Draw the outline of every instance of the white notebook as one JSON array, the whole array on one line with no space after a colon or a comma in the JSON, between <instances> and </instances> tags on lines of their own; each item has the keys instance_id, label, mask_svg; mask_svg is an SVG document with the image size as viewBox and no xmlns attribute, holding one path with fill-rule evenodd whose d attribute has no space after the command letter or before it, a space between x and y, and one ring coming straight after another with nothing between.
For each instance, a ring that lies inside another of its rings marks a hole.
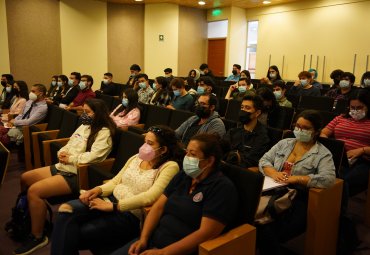
<instances>
[{"instance_id":1,"label":"white notebook","mask_svg":"<svg viewBox=\"0 0 370 255\"><path fill-rule=\"evenodd\" d=\"M264 181L263 187L262 191L266 191L279 187L285 186L288 184L284 183L280 183L273 181L275 180L268 176L265 176Z\"/></svg>"}]
</instances>

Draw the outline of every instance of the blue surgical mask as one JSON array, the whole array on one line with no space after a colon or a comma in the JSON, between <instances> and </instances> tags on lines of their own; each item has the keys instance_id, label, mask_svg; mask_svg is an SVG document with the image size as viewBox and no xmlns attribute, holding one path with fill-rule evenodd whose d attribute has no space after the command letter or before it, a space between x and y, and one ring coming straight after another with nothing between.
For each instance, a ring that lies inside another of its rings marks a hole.
<instances>
[{"instance_id":1,"label":"blue surgical mask","mask_svg":"<svg viewBox=\"0 0 370 255\"><path fill-rule=\"evenodd\" d=\"M198 86L197 89L197 94L201 95L204 94L205 90L204 87Z\"/></svg>"},{"instance_id":2,"label":"blue surgical mask","mask_svg":"<svg viewBox=\"0 0 370 255\"><path fill-rule=\"evenodd\" d=\"M183 162L183 169L186 174L192 178L197 178L203 171L203 170L199 168L199 164L200 160L197 158L193 157L185 156Z\"/></svg>"},{"instance_id":3,"label":"blue surgical mask","mask_svg":"<svg viewBox=\"0 0 370 255\"><path fill-rule=\"evenodd\" d=\"M141 82L140 84L139 82L139 87L143 89L144 89L148 86L146 86L146 82Z\"/></svg>"},{"instance_id":4,"label":"blue surgical mask","mask_svg":"<svg viewBox=\"0 0 370 255\"><path fill-rule=\"evenodd\" d=\"M70 79L69 78L68 83L70 86L73 86L74 82L74 80Z\"/></svg>"},{"instance_id":5,"label":"blue surgical mask","mask_svg":"<svg viewBox=\"0 0 370 255\"><path fill-rule=\"evenodd\" d=\"M247 89L246 86L239 86L238 89L240 93L242 93L246 92Z\"/></svg>"},{"instance_id":6,"label":"blue surgical mask","mask_svg":"<svg viewBox=\"0 0 370 255\"><path fill-rule=\"evenodd\" d=\"M152 89L155 91L157 91L157 88L155 83L152 84Z\"/></svg>"},{"instance_id":7,"label":"blue surgical mask","mask_svg":"<svg viewBox=\"0 0 370 255\"><path fill-rule=\"evenodd\" d=\"M86 88L86 83L81 81L79 84L80 89L83 90Z\"/></svg>"},{"instance_id":8,"label":"blue surgical mask","mask_svg":"<svg viewBox=\"0 0 370 255\"><path fill-rule=\"evenodd\" d=\"M341 80L339 83L340 88L349 88L350 86L350 82L346 80Z\"/></svg>"},{"instance_id":9,"label":"blue surgical mask","mask_svg":"<svg viewBox=\"0 0 370 255\"><path fill-rule=\"evenodd\" d=\"M60 87L64 84L62 82L57 82L58 87Z\"/></svg>"},{"instance_id":10,"label":"blue surgical mask","mask_svg":"<svg viewBox=\"0 0 370 255\"><path fill-rule=\"evenodd\" d=\"M279 100L280 100L282 96L282 92L280 91L276 91L272 92L274 93L276 99Z\"/></svg>"},{"instance_id":11,"label":"blue surgical mask","mask_svg":"<svg viewBox=\"0 0 370 255\"><path fill-rule=\"evenodd\" d=\"M300 128L295 128L294 131L293 130L295 136L298 141L303 142L307 142L311 141L312 137L312 131L299 129Z\"/></svg>"},{"instance_id":12,"label":"blue surgical mask","mask_svg":"<svg viewBox=\"0 0 370 255\"><path fill-rule=\"evenodd\" d=\"M302 86L305 87L308 83L307 79L301 79L300 81Z\"/></svg>"},{"instance_id":13,"label":"blue surgical mask","mask_svg":"<svg viewBox=\"0 0 370 255\"><path fill-rule=\"evenodd\" d=\"M127 98L123 98L122 101L122 105L125 107L129 106L128 105L128 99Z\"/></svg>"},{"instance_id":14,"label":"blue surgical mask","mask_svg":"<svg viewBox=\"0 0 370 255\"><path fill-rule=\"evenodd\" d=\"M174 90L173 92L176 97L181 95L181 94L180 90Z\"/></svg>"},{"instance_id":15,"label":"blue surgical mask","mask_svg":"<svg viewBox=\"0 0 370 255\"><path fill-rule=\"evenodd\" d=\"M56 81L52 81L51 84L53 86L54 86L58 83Z\"/></svg>"}]
</instances>

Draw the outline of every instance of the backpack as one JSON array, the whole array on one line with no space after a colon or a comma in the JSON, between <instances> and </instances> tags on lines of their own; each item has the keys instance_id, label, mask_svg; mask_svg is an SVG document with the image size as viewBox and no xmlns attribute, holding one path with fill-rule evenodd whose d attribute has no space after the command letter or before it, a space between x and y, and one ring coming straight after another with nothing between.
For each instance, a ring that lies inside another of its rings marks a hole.
<instances>
[{"instance_id":1,"label":"backpack","mask_svg":"<svg viewBox=\"0 0 370 255\"><path fill-rule=\"evenodd\" d=\"M5 230L12 239L16 241L23 241L30 235L31 231L31 219L28 206L27 192L21 192L18 196L15 205L12 209L11 220L5 224ZM52 226L52 211L49 205L46 204L49 216L49 220L46 219L44 230L44 234L48 236L51 232Z\"/></svg>"}]
</instances>

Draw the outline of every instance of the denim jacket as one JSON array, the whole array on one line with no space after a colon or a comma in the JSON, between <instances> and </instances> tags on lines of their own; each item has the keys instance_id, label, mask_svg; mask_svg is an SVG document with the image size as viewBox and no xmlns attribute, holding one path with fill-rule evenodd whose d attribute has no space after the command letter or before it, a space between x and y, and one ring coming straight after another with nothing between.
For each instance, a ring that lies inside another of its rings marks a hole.
<instances>
[{"instance_id":1,"label":"denim jacket","mask_svg":"<svg viewBox=\"0 0 370 255\"><path fill-rule=\"evenodd\" d=\"M310 177L310 181L308 182L307 187L327 188L333 185L336 177L335 172L335 166L333 161L331 152L324 146L321 143L317 142L308 152L303 155L301 159L294 163L292 170L292 175L305 175ZM287 160L293 149L296 142L296 138L289 138L280 141L267 152L259 161L259 169L264 175L263 167L269 166L274 168L278 171L282 171L283 164Z\"/></svg>"}]
</instances>

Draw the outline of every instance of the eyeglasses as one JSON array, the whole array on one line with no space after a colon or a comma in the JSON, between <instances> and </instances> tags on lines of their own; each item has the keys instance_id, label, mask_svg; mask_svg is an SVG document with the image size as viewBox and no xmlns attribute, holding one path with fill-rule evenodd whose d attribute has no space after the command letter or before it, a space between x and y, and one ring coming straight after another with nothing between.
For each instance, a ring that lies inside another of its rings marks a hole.
<instances>
[{"instance_id":1,"label":"eyeglasses","mask_svg":"<svg viewBox=\"0 0 370 255\"><path fill-rule=\"evenodd\" d=\"M161 128L154 126L150 127L150 129L149 127L148 132L152 132L159 135L163 135L163 130Z\"/></svg>"}]
</instances>

